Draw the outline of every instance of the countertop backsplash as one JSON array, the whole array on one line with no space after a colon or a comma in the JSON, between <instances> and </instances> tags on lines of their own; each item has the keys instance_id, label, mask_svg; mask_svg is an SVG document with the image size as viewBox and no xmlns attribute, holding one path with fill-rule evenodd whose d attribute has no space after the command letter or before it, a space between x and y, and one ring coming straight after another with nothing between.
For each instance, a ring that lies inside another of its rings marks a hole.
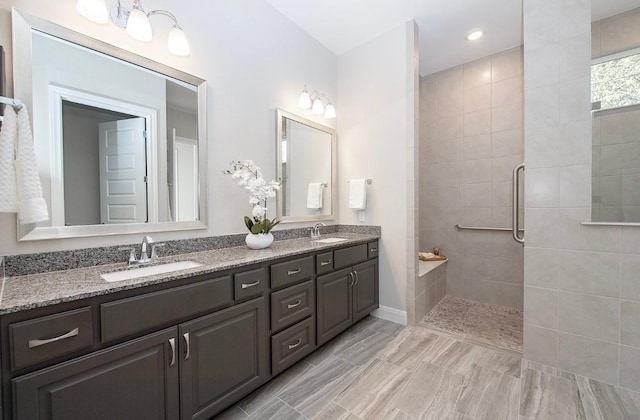
<instances>
[{"instance_id":1,"label":"countertop backsplash","mask_svg":"<svg viewBox=\"0 0 640 420\"><path fill-rule=\"evenodd\" d=\"M128 245L112 246L83 249L55 251L30 254L22 254L0 257L0 274L4 273L8 277L21 276L47 272L58 271L124 262L128 261L129 251L125 249ZM160 242L165 245L157 250L161 257L241 246L245 244L246 234L227 235L168 241ZM345 233L367 234L381 236L381 226L339 225L328 225L322 228L322 234ZM309 237L309 228L297 228L272 231L276 241ZM139 248L141 243L137 242L129 246Z\"/></svg>"}]
</instances>

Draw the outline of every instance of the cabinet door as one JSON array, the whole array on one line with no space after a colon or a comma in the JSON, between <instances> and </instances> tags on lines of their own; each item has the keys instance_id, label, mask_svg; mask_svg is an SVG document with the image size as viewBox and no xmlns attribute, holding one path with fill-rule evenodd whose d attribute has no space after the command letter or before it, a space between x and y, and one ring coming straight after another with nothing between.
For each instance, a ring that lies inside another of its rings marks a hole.
<instances>
[{"instance_id":1,"label":"cabinet door","mask_svg":"<svg viewBox=\"0 0 640 420\"><path fill-rule=\"evenodd\" d=\"M179 419L179 381L176 340L176 328L171 328L63 363L12 380L14 403L14 420L38 419L93 420L132 420ZM169 341L173 339L174 347Z\"/></svg>"},{"instance_id":2,"label":"cabinet door","mask_svg":"<svg viewBox=\"0 0 640 420\"><path fill-rule=\"evenodd\" d=\"M322 345L335 336L346 329L352 324L351 307L352 296L351 291L352 277L350 268L325 275L317 278L317 345Z\"/></svg>"},{"instance_id":3,"label":"cabinet door","mask_svg":"<svg viewBox=\"0 0 640 420\"><path fill-rule=\"evenodd\" d=\"M261 297L192 321L179 325L180 343L181 387L182 393L181 402L182 420L193 419L208 419L264 383L269 379L268 358L268 332L265 297Z\"/></svg>"},{"instance_id":4,"label":"cabinet door","mask_svg":"<svg viewBox=\"0 0 640 420\"><path fill-rule=\"evenodd\" d=\"M377 258L354 266L353 271L356 281L353 287L353 323L363 318L379 306L378 291L378 287Z\"/></svg>"}]
</instances>

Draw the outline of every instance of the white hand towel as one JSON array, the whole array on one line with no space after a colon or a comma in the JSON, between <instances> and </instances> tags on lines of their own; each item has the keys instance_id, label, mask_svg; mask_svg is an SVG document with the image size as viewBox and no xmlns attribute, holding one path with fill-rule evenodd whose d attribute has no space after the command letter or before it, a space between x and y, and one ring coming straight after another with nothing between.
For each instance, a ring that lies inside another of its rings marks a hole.
<instances>
[{"instance_id":1,"label":"white hand towel","mask_svg":"<svg viewBox=\"0 0 640 420\"><path fill-rule=\"evenodd\" d=\"M49 220L47 205L42 195L42 190L38 172L38 168L33 141L28 112L24 105L18 112L17 118L18 122L17 135L16 175L18 198L18 219L21 224L34 223Z\"/></svg>"},{"instance_id":2,"label":"white hand towel","mask_svg":"<svg viewBox=\"0 0 640 420\"><path fill-rule=\"evenodd\" d=\"M323 206L323 187L321 183L308 183L307 200L307 208L317 210L321 209Z\"/></svg>"},{"instance_id":3,"label":"white hand towel","mask_svg":"<svg viewBox=\"0 0 640 420\"><path fill-rule=\"evenodd\" d=\"M0 133L0 212L5 213L13 213L17 212L18 206L16 176L15 168L14 164L17 135L17 117L13 106L5 106L4 119Z\"/></svg>"},{"instance_id":4,"label":"white hand towel","mask_svg":"<svg viewBox=\"0 0 640 420\"><path fill-rule=\"evenodd\" d=\"M349 184L349 208L359 210L366 210L366 179L352 179Z\"/></svg>"}]
</instances>

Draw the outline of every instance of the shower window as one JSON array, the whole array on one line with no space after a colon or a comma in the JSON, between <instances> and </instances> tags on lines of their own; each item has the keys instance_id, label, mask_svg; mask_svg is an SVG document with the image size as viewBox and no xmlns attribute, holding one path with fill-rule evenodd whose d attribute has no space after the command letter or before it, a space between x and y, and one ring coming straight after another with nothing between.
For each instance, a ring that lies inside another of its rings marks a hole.
<instances>
[{"instance_id":1,"label":"shower window","mask_svg":"<svg viewBox=\"0 0 640 420\"><path fill-rule=\"evenodd\" d=\"M636 49L635 54L613 59L606 58L606 61L591 65L592 104L595 104L594 109L610 109L633 105L640 103L640 54Z\"/></svg>"}]
</instances>

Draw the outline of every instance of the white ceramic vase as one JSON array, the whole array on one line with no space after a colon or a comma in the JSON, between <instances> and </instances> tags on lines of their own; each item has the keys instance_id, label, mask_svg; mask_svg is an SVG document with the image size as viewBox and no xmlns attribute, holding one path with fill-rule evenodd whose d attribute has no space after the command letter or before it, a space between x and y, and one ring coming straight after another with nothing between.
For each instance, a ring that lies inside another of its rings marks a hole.
<instances>
[{"instance_id":1,"label":"white ceramic vase","mask_svg":"<svg viewBox=\"0 0 640 420\"><path fill-rule=\"evenodd\" d=\"M266 233L268 234L260 233L258 234L248 233L245 240L248 247L252 249L263 249L269 247L272 243L274 239L272 233Z\"/></svg>"}]
</instances>

